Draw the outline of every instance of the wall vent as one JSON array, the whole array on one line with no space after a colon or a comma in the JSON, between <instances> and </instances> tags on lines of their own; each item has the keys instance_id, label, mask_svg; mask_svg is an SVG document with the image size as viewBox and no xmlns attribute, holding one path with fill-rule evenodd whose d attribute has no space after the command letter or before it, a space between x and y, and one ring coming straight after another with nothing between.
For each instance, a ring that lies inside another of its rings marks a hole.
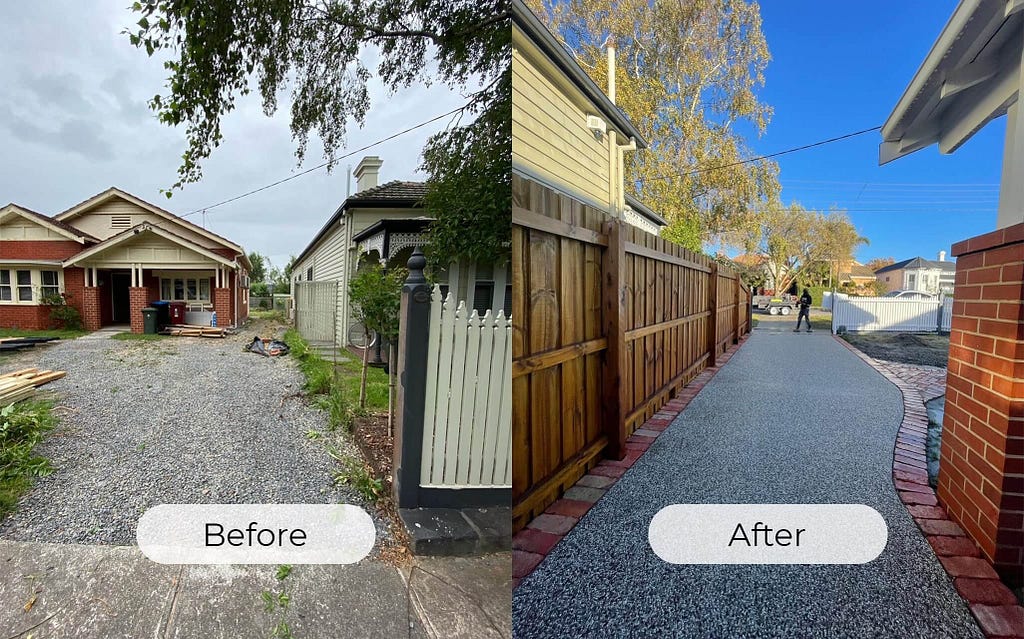
<instances>
[{"instance_id":1,"label":"wall vent","mask_svg":"<svg viewBox=\"0 0 1024 639\"><path fill-rule=\"evenodd\" d=\"M127 215L111 215L110 229L127 229L131 227L131 216Z\"/></svg>"}]
</instances>

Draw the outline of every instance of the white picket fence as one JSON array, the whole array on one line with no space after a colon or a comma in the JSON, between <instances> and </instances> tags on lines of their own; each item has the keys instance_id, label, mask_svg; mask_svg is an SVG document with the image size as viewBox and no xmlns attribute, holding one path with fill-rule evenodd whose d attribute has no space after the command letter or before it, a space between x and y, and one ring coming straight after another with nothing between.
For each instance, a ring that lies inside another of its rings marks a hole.
<instances>
[{"instance_id":1,"label":"white picket fence","mask_svg":"<svg viewBox=\"0 0 1024 639\"><path fill-rule=\"evenodd\" d=\"M464 302L456 303L450 292L443 302L440 289L435 285L432 296L429 321L428 352L423 444L420 483L423 487L452 488L511 488L511 318L500 311L494 316L489 310L481 318L475 310L468 313Z\"/></svg>"},{"instance_id":2,"label":"white picket fence","mask_svg":"<svg viewBox=\"0 0 1024 639\"><path fill-rule=\"evenodd\" d=\"M833 302L833 326L837 331L842 325L847 331L876 332L888 331L897 332L936 332L941 329L946 332L950 330L952 314L952 297L941 300L916 300L880 297L855 297L841 298L837 295Z\"/></svg>"}]
</instances>

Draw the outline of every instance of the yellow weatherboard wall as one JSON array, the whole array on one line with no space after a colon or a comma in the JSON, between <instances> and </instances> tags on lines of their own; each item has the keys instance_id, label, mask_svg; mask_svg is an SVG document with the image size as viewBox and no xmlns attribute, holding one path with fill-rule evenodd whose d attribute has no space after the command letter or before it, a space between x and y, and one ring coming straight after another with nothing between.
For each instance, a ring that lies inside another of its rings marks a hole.
<instances>
[{"instance_id":1,"label":"yellow weatherboard wall","mask_svg":"<svg viewBox=\"0 0 1024 639\"><path fill-rule=\"evenodd\" d=\"M512 152L513 168L552 187L605 210L611 208L609 188L610 171L608 134L597 138L587 126L587 115L597 115L598 111L531 42L517 26L513 24L513 75Z\"/></svg>"}]
</instances>

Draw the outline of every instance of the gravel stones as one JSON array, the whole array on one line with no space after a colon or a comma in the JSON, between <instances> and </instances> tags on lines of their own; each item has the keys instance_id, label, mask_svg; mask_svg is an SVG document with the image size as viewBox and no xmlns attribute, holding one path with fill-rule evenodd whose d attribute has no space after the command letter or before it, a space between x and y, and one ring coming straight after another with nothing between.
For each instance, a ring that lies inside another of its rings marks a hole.
<instances>
[{"instance_id":1,"label":"gravel stones","mask_svg":"<svg viewBox=\"0 0 1024 639\"><path fill-rule=\"evenodd\" d=\"M334 486L330 472L338 467L326 452L324 440L310 441L305 433L327 429L327 416L302 395L303 376L289 357L265 358L241 351L252 335L244 333L224 339L175 338L153 341L83 339L64 341L0 361L0 371L28 365L69 371L66 377L45 387L57 394L60 426L37 450L58 468L51 476L38 479L35 487L24 496L16 512L0 523L0 538L24 541L123 545L134 544L136 521L147 508L164 503L350 503L362 506L374 517L379 537L390 532L373 507L347 486ZM345 436L331 434L331 442L344 454L359 456L358 448Z\"/></svg>"}]
</instances>

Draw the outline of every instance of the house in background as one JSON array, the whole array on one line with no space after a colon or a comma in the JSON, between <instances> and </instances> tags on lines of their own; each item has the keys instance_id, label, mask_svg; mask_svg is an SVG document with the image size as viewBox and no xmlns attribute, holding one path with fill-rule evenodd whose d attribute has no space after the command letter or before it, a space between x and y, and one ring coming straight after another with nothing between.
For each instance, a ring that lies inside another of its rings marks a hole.
<instances>
[{"instance_id":1,"label":"house in background","mask_svg":"<svg viewBox=\"0 0 1024 639\"><path fill-rule=\"evenodd\" d=\"M415 247L424 246L432 219L421 208L427 187L424 182L394 180L378 185L382 159L369 155L360 161L352 173L357 181L356 192L345 200L297 257L293 270L293 283L333 282L333 319L323 318L319 323L333 321L333 327L318 326L309 332L317 342L331 335L338 346L347 346L349 330L354 323L347 285L355 274L373 264L404 268ZM482 314L490 308L493 312L510 307L511 277L509 259L494 263L457 263L431 274L432 280L440 284L444 292L451 290L457 300L462 300ZM301 314L297 299L297 313Z\"/></svg>"},{"instance_id":2,"label":"house in background","mask_svg":"<svg viewBox=\"0 0 1024 639\"><path fill-rule=\"evenodd\" d=\"M63 293L69 305L79 309L85 329L95 330L108 325L130 325L133 333L144 330L141 309L158 300L185 302L189 310L217 314L219 326L238 325L248 317L248 259L243 247L120 189L112 187L51 218L12 203L0 209L0 326L36 330L50 327L50 307L43 303L46 297Z\"/></svg>"},{"instance_id":3,"label":"house in background","mask_svg":"<svg viewBox=\"0 0 1024 639\"><path fill-rule=\"evenodd\" d=\"M939 251L937 260L928 260L921 257L917 257L901 261L879 269L874 272L876 278L885 285L887 291L910 290L938 294L951 295L953 291L956 266L955 262L946 260L946 251Z\"/></svg>"}]
</instances>

